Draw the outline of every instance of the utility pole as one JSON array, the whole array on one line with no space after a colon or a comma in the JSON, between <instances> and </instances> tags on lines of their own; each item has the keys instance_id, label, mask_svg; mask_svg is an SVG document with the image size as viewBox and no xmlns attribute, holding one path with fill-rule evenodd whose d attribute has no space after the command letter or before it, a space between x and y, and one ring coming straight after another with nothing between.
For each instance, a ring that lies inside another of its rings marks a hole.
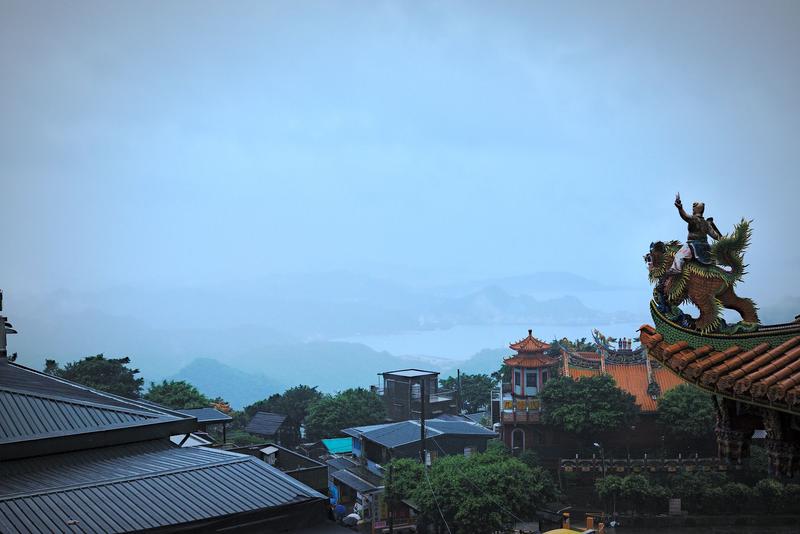
<instances>
[{"instance_id":1,"label":"utility pole","mask_svg":"<svg viewBox=\"0 0 800 534\"><path fill-rule=\"evenodd\" d=\"M426 443L425 420L426 394L425 383L427 377L423 376L420 381L420 400L421 404L420 415L420 458L424 469L426 464Z\"/></svg>"},{"instance_id":2,"label":"utility pole","mask_svg":"<svg viewBox=\"0 0 800 534\"><path fill-rule=\"evenodd\" d=\"M457 408L459 416L462 412L462 399L461 380L460 369L457 369Z\"/></svg>"}]
</instances>

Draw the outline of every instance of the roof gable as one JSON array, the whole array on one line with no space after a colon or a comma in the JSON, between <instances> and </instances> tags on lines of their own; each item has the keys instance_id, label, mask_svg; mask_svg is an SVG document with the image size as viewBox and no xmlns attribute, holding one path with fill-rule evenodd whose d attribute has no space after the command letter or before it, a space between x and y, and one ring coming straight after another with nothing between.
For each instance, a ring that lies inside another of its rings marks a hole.
<instances>
[{"instance_id":1,"label":"roof gable","mask_svg":"<svg viewBox=\"0 0 800 534\"><path fill-rule=\"evenodd\" d=\"M274 436L283 424L286 418L286 415L278 414L267 412L257 412L244 429L249 433L265 436Z\"/></svg>"}]
</instances>

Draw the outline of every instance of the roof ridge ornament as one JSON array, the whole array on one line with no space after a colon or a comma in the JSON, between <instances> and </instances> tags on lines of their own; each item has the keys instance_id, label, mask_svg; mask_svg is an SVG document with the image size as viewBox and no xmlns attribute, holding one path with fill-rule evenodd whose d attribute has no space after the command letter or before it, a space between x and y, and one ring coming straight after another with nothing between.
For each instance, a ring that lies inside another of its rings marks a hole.
<instances>
[{"instance_id":1,"label":"roof ridge ornament","mask_svg":"<svg viewBox=\"0 0 800 534\"><path fill-rule=\"evenodd\" d=\"M682 219L688 223L688 237L685 244L675 240L667 242L659 241L650 244L649 251L644 257L648 268L650 281L654 284L653 300L661 313L680 326L706 333L718 332L722 333L751 332L758 330L760 322L755 304L751 299L739 297L734 290L735 285L745 276L744 254L751 240L751 221L742 218L730 234L722 235L711 218L703 218L704 203L694 202L692 216L684 212L679 194L674 202ZM740 314L742 321L728 326L722 318L723 307L734 310ZM692 317L681 310L678 305L690 300L701 312L697 318ZM712 246L708 242L708 236L716 240Z\"/></svg>"}]
</instances>

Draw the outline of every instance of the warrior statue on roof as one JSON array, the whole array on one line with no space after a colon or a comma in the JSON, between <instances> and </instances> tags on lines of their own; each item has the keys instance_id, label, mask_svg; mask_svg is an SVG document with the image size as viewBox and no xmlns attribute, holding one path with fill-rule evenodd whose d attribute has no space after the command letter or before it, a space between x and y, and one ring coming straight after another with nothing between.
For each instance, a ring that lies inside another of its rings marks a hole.
<instances>
[{"instance_id":1,"label":"warrior statue on roof","mask_svg":"<svg viewBox=\"0 0 800 534\"><path fill-rule=\"evenodd\" d=\"M711 250L708 240L709 236L718 241L722 236L715 224L712 217L704 218L705 203L695 201L692 206L692 216L688 215L683 207L680 194L676 194L675 204L682 219L688 223L688 236L687 241L676 253L672 264L667 274L680 274L685 260L693 258L705 265L710 265L714 263L711 254Z\"/></svg>"},{"instance_id":2,"label":"warrior statue on roof","mask_svg":"<svg viewBox=\"0 0 800 534\"><path fill-rule=\"evenodd\" d=\"M654 301L658 311L668 319L684 327L696 329L702 332L717 332L730 329L745 330L756 329L759 321L754 303L749 299L738 297L734 291L735 284L740 281L745 273L744 253L751 237L750 222L742 218L730 235L722 235L711 218L704 218L704 203L694 202L691 216L684 211L679 194L674 203L682 219L687 222L689 234L685 245L677 241L651 243L649 253L644 257L648 267L650 281L655 284ZM736 310L741 316L743 321L735 325L727 325L722 318L722 307ZM699 317L693 318L681 311L679 305L687 301L693 303L700 311ZM716 241L709 245L708 236Z\"/></svg>"}]
</instances>

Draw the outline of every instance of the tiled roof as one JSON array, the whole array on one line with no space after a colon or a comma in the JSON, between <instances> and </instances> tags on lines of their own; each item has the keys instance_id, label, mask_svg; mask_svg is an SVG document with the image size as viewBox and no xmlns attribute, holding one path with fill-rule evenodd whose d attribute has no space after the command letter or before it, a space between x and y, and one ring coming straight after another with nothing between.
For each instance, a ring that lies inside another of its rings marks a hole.
<instances>
[{"instance_id":1,"label":"tiled roof","mask_svg":"<svg viewBox=\"0 0 800 534\"><path fill-rule=\"evenodd\" d=\"M286 418L285 415L266 412L257 412L247 425L245 430L249 433L265 436L273 436L276 434Z\"/></svg>"},{"instance_id":2,"label":"tiled roof","mask_svg":"<svg viewBox=\"0 0 800 534\"><path fill-rule=\"evenodd\" d=\"M532 336L532 330L528 330L528 336L515 343L511 343L509 346L511 349L521 353L526 353L541 352L550 349L550 344L544 342Z\"/></svg>"},{"instance_id":3,"label":"tiled roof","mask_svg":"<svg viewBox=\"0 0 800 534\"><path fill-rule=\"evenodd\" d=\"M605 363L605 372L613 377L618 387L634 395L637 404L642 412L655 412L657 408L657 399L653 399L648 392L648 385L647 368L645 364L619 364ZM658 385L662 394L676 387L685 381L664 369L652 369L652 378ZM589 376L596 376L602 373L601 369L592 369L569 366L569 375L576 379Z\"/></svg>"},{"instance_id":4,"label":"tiled roof","mask_svg":"<svg viewBox=\"0 0 800 534\"><path fill-rule=\"evenodd\" d=\"M649 349L649 354L685 379L705 389L753 403L800 412L800 334L793 337L783 336L772 341L768 336L760 336L756 342L743 337L747 343L738 343L736 336L731 336L730 341L724 348L717 339L713 340L716 345L696 343L694 347L685 340L678 340L672 343L665 340L664 335L648 324L641 327L641 341Z\"/></svg>"},{"instance_id":5,"label":"tiled roof","mask_svg":"<svg viewBox=\"0 0 800 534\"><path fill-rule=\"evenodd\" d=\"M185 529L189 525L234 514L250 514L290 504L322 499L324 496L254 457L210 449L172 447L168 443L153 442L88 450L26 460L0 462L0 531L5 533L30 532L128 532L171 527Z\"/></svg>"},{"instance_id":6,"label":"tiled roof","mask_svg":"<svg viewBox=\"0 0 800 534\"><path fill-rule=\"evenodd\" d=\"M535 368L552 366L558 364L558 359L541 354L533 356L521 355L513 356L502 361L505 365L529 368Z\"/></svg>"}]
</instances>

